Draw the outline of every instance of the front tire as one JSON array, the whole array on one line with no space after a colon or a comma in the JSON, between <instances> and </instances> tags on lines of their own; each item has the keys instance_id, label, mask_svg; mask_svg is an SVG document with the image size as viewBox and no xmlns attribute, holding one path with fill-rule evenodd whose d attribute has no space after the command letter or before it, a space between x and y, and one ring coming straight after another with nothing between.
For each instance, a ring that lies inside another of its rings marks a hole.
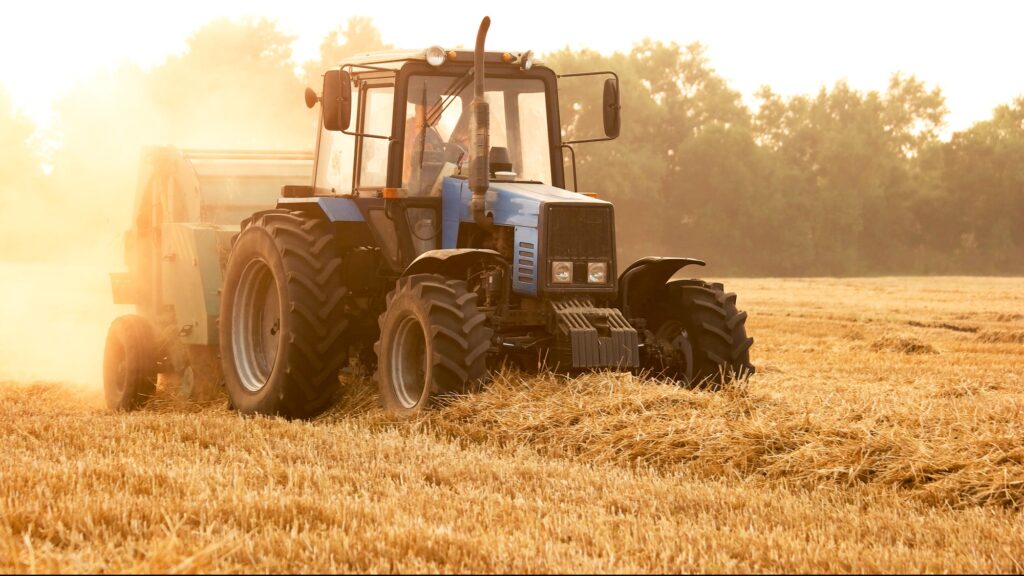
<instances>
[{"instance_id":1,"label":"front tire","mask_svg":"<svg viewBox=\"0 0 1024 576\"><path fill-rule=\"evenodd\" d=\"M329 223L287 210L271 210L258 213L246 221L232 249L227 268L221 302L220 335L221 362L226 386L232 405L240 412L282 416L290 418L310 418L326 410L334 400L339 388L338 372L347 360L348 347L344 338L348 322L341 302L346 292L340 276L341 259L335 249L334 235Z\"/></svg>"},{"instance_id":2,"label":"front tire","mask_svg":"<svg viewBox=\"0 0 1024 576\"><path fill-rule=\"evenodd\" d=\"M104 351L104 387L105 397L108 408L114 411L132 411L142 406L154 395L157 377L157 347L152 326L145 318L137 315L126 315L115 319L109 328Z\"/></svg>"},{"instance_id":3,"label":"front tire","mask_svg":"<svg viewBox=\"0 0 1024 576\"><path fill-rule=\"evenodd\" d=\"M736 308L736 293L725 293L723 284L706 282L699 280L679 280L666 284L659 299L660 304L649 320L658 352L656 356L648 360L648 368L657 374L671 378L682 383L716 384L728 377L744 379L756 371L750 360L749 351L754 339L747 336L745 325L747 314Z\"/></svg>"},{"instance_id":4,"label":"front tire","mask_svg":"<svg viewBox=\"0 0 1024 576\"><path fill-rule=\"evenodd\" d=\"M492 330L486 326L486 316L476 307L477 295L468 291L465 282L431 274L421 274L401 278L392 292L388 295L386 311L379 317L380 339L374 346L377 357L377 377L383 406L389 413L403 417L415 415L435 404L437 399L449 395L467 392L484 381L488 373L486 359L491 346Z\"/></svg>"}]
</instances>

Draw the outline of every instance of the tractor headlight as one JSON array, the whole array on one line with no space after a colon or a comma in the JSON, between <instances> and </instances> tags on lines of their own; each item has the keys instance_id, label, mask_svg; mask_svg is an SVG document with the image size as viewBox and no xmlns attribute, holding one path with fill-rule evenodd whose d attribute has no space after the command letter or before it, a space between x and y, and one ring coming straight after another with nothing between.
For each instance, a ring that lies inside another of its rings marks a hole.
<instances>
[{"instance_id":1,"label":"tractor headlight","mask_svg":"<svg viewBox=\"0 0 1024 576\"><path fill-rule=\"evenodd\" d=\"M572 283L573 270L573 266L571 262L557 261L552 263L551 276L552 283L564 284Z\"/></svg>"},{"instance_id":2,"label":"tractor headlight","mask_svg":"<svg viewBox=\"0 0 1024 576\"><path fill-rule=\"evenodd\" d=\"M448 54L441 46L432 46L426 50L425 58L428 64L437 68L446 62Z\"/></svg>"},{"instance_id":3,"label":"tractor headlight","mask_svg":"<svg viewBox=\"0 0 1024 576\"><path fill-rule=\"evenodd\" d=\"M588 283L595 284L603 284L607 282L608 265L604 262L592 262L588 264Z\"/></svg>"}]
</instances>

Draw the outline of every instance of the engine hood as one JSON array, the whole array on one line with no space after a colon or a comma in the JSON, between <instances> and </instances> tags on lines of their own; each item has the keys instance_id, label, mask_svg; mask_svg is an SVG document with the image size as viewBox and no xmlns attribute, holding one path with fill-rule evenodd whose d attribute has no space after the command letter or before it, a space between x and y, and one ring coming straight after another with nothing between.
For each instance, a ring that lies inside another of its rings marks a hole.
<instances>
[{"instance_id":1,"label":"engine hood","mask_svg":"<svg viewBox=\"0 0 1024 576\"><path fill-rule=\"evenodd\" d=\"M485 196L485 211L492 218L495 225L537 227L542 206L547 203L610 204L605 201L540 183L492 181ZM451 216L453 209L458 210L458 220L462 222L474 222L469 206L472 194L465 179L448 177L444 183L444 211Z\"/></svg>"}]
</instances>

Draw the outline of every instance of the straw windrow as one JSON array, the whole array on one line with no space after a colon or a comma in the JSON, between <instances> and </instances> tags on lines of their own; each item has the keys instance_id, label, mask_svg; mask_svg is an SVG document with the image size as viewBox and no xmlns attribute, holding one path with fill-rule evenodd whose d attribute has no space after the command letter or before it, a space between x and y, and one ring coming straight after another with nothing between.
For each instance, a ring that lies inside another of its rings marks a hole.
<instances>
[{"instance_id":1,"label":"straw windrow","mask_svg":"<svg viewBox=\"0 0 1024 576\"><path fill-rule=\"evenodd\" d=\"M838 280L730 280L746 297L758 342L757 373L747 384L729 383L720 391L692 390L624 374L596 373L573 379L502 372L487 389L411 422L391 419L378 408L374 383L345 379L340 405L312 422L238 416L223 399L198 406L175 399L165 380L155 401L136 414L110 414L102 406L101 392L58 384L0 383L0 572L67 571L323 571L565 572L570 571L1021 572L1024 477L1024 347L1012 338L978 338L986 334L1024 332L1024 319L1006 310L1006 298L1021 300L1024 284L1012 278L966 283L932 279ZM909 354L898 347L873 345L896 337L931 345L938 354ZM828 307L810 304L823 289L831 295ZM977 325L978 333L947 328Z\"/></svg>"}]
</instances>

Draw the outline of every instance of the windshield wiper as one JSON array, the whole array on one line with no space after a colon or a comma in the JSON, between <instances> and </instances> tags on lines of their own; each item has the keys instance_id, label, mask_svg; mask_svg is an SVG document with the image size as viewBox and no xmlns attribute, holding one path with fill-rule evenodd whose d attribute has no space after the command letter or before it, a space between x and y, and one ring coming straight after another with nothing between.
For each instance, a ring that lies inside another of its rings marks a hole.
<instances>
[{"instance_id":1,"label":"windshield wiper","mask_svg":"<svg viewBox=\"0 0 1024 576\"><path fill-rule=\"evenodd\" d=\"M427 126L435 126L447 108L455 101L471 80L474 71L471 67L465 74L455 79L441 94L445 96L428 111L425 121Z\"/></svg>"}]
</instances>

